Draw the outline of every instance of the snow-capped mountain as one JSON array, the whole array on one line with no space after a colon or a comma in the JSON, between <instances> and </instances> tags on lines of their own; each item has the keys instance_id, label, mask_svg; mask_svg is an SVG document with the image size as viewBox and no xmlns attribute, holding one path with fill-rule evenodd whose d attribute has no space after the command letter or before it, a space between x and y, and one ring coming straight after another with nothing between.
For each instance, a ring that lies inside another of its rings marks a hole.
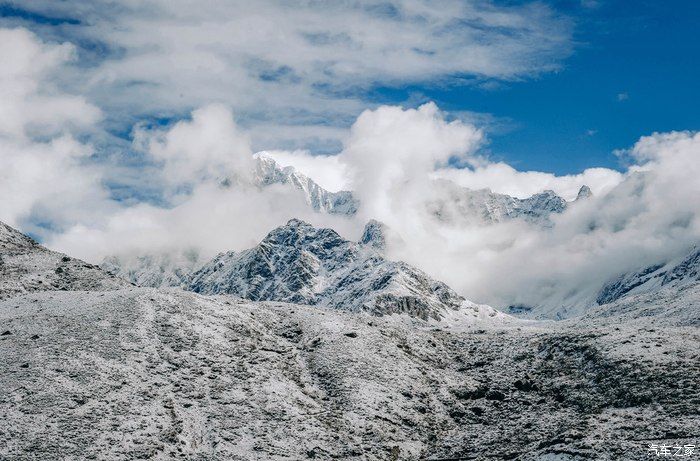
<instances>
[{"instance_id":1,"label":"snow-capped mountain","mask_svg":"<svg viewBox=\"0 0 700 461\"><path fill-rule=\"evenodd\" d=\"M576 197L575 201L584 200L590 197L592 197L593 194L591 190L587 185L583 185L579 190Z\"/></svg>"},{"instance_id":2,"label":"snow-capped mountain","mask_svg":"<svg viewBox=\"0 0 700 461\"><path fill-rule=\"evenodd\" d=\"M524 199L520 199L503 194L494 193L487 189L475 190L462 187L449 180L439 179L434 181L435 188L434 197L427 205L430 212L439 220L456 225L465 224L489 224L501 222L512 219L521 219L531 223L547 225L552 214L561 213L567 208L568 202L551 190L547 190ZM590 189L586 186L582 186L577 199L584 199L590 196Z\"/></svg>"},{"instance_id":3,"label":"snow-capped mountain","mask_svg":"<svg viewBox=\"0 0 700 461\"><path fill-rule=\"evenodd\" d=\"M195 250L184 251L162 252L143 255L112 256L104 259L100 265L103 270L127 280L135 285L155 288L166 287L179 287L187 284L192 273L200 267L205 261L201 259L200 254Z\"/></svg>"},{"instance_id":4,"label":"snow-capped mountain","mask_svg":"<svg viewBox=\"0 0 700 461\"><path fill-rule=\"evenodd\" d=\"M548 224L550 215L563 212L569 203L549 189L524 199L515 198L508 195L495 193L487 189L475 190L462 187L447 179L435 179L433 183L433 199L426 199L427 209L440 220L457 224L496 223L511 219L522 219L531 223ZM257 155L253 182L260 187L272 184L289 184L303 193L306 201L315 211L334 214L355 215L360 204L351 191L330 192L322 188L310 178L290 167L281 167L272 159L263 155ZM576 200L586 199L592 195L590 188L584 185L580 190Z\"/></svg>"},{"instance_id":5,"label":"snow-capped mountain","mask_svg":"<svg viewBox=\"0 0 700 461\"><path fill-rule=\"evenodd\" d=\"M98 267L80 260L46 249L30 238L0 221L0 300L21 294L39 291L106 290L128 286L127 282L101 271Z\"/></svg>"},{"instance_id":6,"label":"snow-capped mountain","mask_svg":"<svg viewBox=\"0 0 700 461\"><path fill-rule=\"evenodd\" d=\"M273 184L288 184L302 192L307 203L316 211L325 213L351 215L356 214L358 207L358 202L349 191L330 192L321 187L310 178L291 167L282 167L269 157L258 155L256 159L254 175L254 183L260 187L264 187Z\"/></svg>"},{"instance_id":7,"label":"snow-capped mountain","mask_svg":"<svg viewBox=\"0 0 700 461\"><path fill-rule=\"evenodd\" d=\"M268 234L258 246L240 253L232 252L222 253L192 275L188 289L203 294L234 294L250 300L270 300L313 305L319 305L352 312L362 311L377 315L404 313L425 319L441 319L446 313L465 307L480 310L477 306L468 302L443 283L432 279L421 271L401 262L388 261L373 245L382 241L368 237L364 244L345 240L331 229L318 229L302 221L294 219ZM377 236L377 222L371 222L365 231L366 236Z\"/></svg>"}]
</instances>

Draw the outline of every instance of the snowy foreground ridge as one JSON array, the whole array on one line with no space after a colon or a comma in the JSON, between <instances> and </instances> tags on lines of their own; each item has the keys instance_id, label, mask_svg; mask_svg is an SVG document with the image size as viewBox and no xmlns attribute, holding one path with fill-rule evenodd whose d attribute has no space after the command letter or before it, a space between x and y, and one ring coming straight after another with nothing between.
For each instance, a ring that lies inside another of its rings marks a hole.
<instances>
[{"instance_id":1,"label":"snowy foreground ridge","mask_svg":"<svg viewBox=\"0 0 700 461\"><path fill-rule=\"evenodd\" d=\"M225 254L191 278L205 295L176 288L141 288L82 261L47 250L3 223L0 230L0 460L100 459L267 460L335 459L372 460L505 459L530 460L647 460L649 444L673 446L698 445L700 386L700 284L693 280L693 259L667 266L643 288L588 311L585 316L560 322L523 322L471 304L415 269L382 258L380 225L373 224L359 243L345 241L326 231L295 220L271 232L258 247L236 254ZM410 309L381 309L386 295L410 297ZM342 282L350 272L361 276Z\"/></svg>"}]
</instances>

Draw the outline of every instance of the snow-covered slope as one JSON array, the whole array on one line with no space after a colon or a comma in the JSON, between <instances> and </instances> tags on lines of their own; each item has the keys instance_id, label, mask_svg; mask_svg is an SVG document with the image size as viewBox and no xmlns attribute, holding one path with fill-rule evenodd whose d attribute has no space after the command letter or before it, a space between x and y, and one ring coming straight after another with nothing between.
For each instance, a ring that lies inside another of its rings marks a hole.
<instances>
[{"instance_id":1,"label":"snow-covered slope","mask_svg":"<svg viewBox=\"0 0 700 461\"><path fill-rule=\"evenodd\" d=\"M272 184L289 184L302 193L307 203L316 211L325 213L351 215L356 213L359 204L350 191L329 192L318 185L312 179L297 171L292 167L281 167L272 159L259 154L256 158L254 177L255 184L262 187Z\"/></svg>"},{"instance_id":2,"label":"snow-covered slope","mask_svg":"<svg viewBox=\"0 0 700 461\"><path fill-rule=\"evenodd\" d=\"M596 303L603 304L613 302L625 296L651 292L667 286L678 287L695 282L700 281L700 249L694 248L691 252L682 257L663 263L659 263L642 269L624 274L606 284L597 296Z\"/></svg>"},{"instance_id":3,"label":"snow-covered slope","mask_svg":"<svg viewBox=\"0 0 700 461\"><path fill-rule=\"evenodd\" d=\"M642 320L652 321L656 325L685 325L700 326L700 281L686 280L682 283L661 285L639 292L631 292L611 302L590 308L585 313L578 321L589 323L593 320L605 319L608 323L629 324Z\"/></svg>"},{"instance_id":4,"label":"snow-covered slope","mask_svg":"<svg viewBox=\"0 0 700 461\"><path fill-rule=\"evenodd\" d=\"M309 306L245 301L228 296L204 297L185 291L133 288L106 292L48 292L28 294L0 303L0 459L49 461L82 459L315 460L409 461L434 459L603 460L645 460L649 443L683 445L695 437L700 421L697 410L700 381L698 328L659 326L651 322L631 329L616 323L591 330L584 326L558 324L497 326L486 320L465 331L435 326L419 319L375 318Z\"/></svg>"},{"instance_id":5,"label":"snow-covered slope","mask_svg":"<svg viewBox=\"0 0 700 461\"><path fill-rule=\"evenodd\" d=\"M16 230L0 222L0 299L9 298L23 293L48 290L102 290L118 288L129 285L124 281L104 272L98 267L56 252L50 251Z\"/></svg>"},{"instance_id":6,"label":"snow-covered slope","mask_svg":"<svg viewBox=\"0 0 700 461\"><path fill-rule=\"evenodd\" d=\"M422 318L440 319L449 311L468 309L477 315L480 310L491 308L477 306L468 302L443 283L432 279L422 272L402 262L389 261L371 245L346 241L331 229L318 229L300 220L290 220L287 224L271 231L258 246L240 253L232 252L220 254L193 275L188 289L205 294L234 294L252 300L269 300L325 306L352 312L364 311L377 315L403 313ZM365 233L372 233L376 223L371 223ZM498 315L492 310L491 315Z\"/></svg>"},{"instance_id":7,"label":"snow-covered slope","mask_svg":"<svg viewBox=\"0 0 700 461\"><path fill-rule=\"evenodd\" d=\"M524 199L520 199L506 195L494 193L487 189L473 190L459 186L451 181L442 179L434 180L434 197L428 204L428 210L441 221L457 225L462 224L488 224L500 222L511 219L520 219L533 223L544 225L548 225L550 215L563 212L567 208L568 202L549 189ZM584 185L579 193L579 198L584 199L591 191Z\"/></svg>"}]
</instances>

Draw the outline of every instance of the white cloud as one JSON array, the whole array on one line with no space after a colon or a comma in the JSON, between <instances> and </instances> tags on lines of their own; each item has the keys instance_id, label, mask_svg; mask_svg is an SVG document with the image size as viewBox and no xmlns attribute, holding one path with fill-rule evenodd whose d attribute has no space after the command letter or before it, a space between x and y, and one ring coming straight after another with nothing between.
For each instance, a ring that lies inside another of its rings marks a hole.
<instances>
[{"instance_id":1,"label":"white cloud","mask_svg":"<svg viewBox=\"0 0 700 461\"><path fill-rule=\"evenodd\" d=\"M90 129L101 118L99 109L87 103L82 97L63 93L52 85L52 79L73 57L73 47L68 44L46 44L24 29L0 29L0 100L0 219L12 225L22 225L27 230L40 235L58 231L76 222L97 220L111 208L106 191L102 189L100 169L90 166L91 147L76 140L74 135Z\"/></svg>"},{"instance_id":2,"label":"white cloud","mask_svg":"<svg viewBox=\"0 0 700 461\"><path fill-rule=\"evenodd\" d=\"M249 137L240 131L234 121L232 111L221 104L212 104L193 111L190 120L180 121L167 130L148 131L137 129L134 136L136 145L147 150L152 157L163 164L163 174L167 182L175 185L186 184L195 184L208 179L224 180L233 174L247 176L252 169L253 163Z\"/></svg>"},{"instance_id":3,"label":"white cloud","mask_svg":"<svg viewBox=\"0 0 700 461\"><path fill-rule=\"evenodd\" d=\"M220 102L232 107L254 128L258 123L313 128L314 135L302 129L286 131L288 138L282 140L276 130L254 130L256 149L299 147L308 142L328 145L337 140L328 126L347 126L368 104L362 97L364 90L378 86L393 86L407 82L444 81L456 77L510 80L524 78L555 70L572 49L572 22L540 2L503 6L487 0L444 2L438 8L430 0L362 0L353 2L204 0L194 6L189 0L159 0L114 2L105 0L91 2L36 0L29 3L16 1L16 6L50 16L77 18L82 24L46 30L37 24L33 27L51 36L61 34L77 43L90 43L85 52L93 61L65 80L86 94L113 118L130 123L143 115L176 116L212 102ZM95 53L94 45L107 52Z\"/></svg>"},{"instance_id":4,"label":"white cloud","mask_svg":"<svg viewBox=\"0 0 700 461\"><path fill-rule=\"evenodd\" d=\"M479 156L484 134L470 122L450 121L431 103L412 110L386 106L362 112L347 133L323 121L324 114L340 114L344 121L363 106L358 99L316 94L316 86L331 85L333 89L441 76L462 72L510 78L547 68L539 59L566 41L551 41L523 56L514 56L544 31L541 21L553 20L544 6L533 5L504 10L484 3L478 10L465 4L426 11L423 1L396 2L397 14L377 15L343 5L322 14L299 7L299 11L268 2L257 3L233 17L228 3L215 3L213 9L186 9L176 1L166 15L164 3L114 5L105 11L115 14L116 27L109 26L101 12L89 5L83 12L94 21L94 29L75 28L82 34L103 34L110 44L123 47L123 53L82 72L90 79L87 95L114 111L125 110L129 115L162 110L165 115L196 105L191 117L162 129L148 130L137 124L134 145L153 165L147 179L169 200L169 206L111 200L102 182L112 165L97 161L83 135L100 130L101 111L84 97L55 84L73 73L74 46L45 42L23 29L0 29L0 93L0 220L42 234L50 245L94 261L107 253L199 246L204 253L249 247L274 227L293 217L332 227L351 237L369 217L383 220L402 236L405 245L389 245L393 256L418 265L473 299L501 305L514 302L564 304L590 293L616 273L678 254L700 241L700 181L700 135L687 132L656 134L643 138L624 154L634 163L626 174L596 167L562 178L544 172L522 172ZM272 152L281 163L293 165L325 185L352 185L363 205L356 220L316 214L289 187L280 185L260 190L241 181L221 182L225 178L244 179L252 162L250 132L262 133L259 127L241 128L234 120L230 106L249 114L256 110L270 129L299 117L306 138L317 124L325 127L329 136L344 140L341 153L332 157L315 157L303 152ZM423 206L441 192L430 186L434 176L445 177L470 188L485 188L522 197L550 188L570 199L584 183L596 194L555 219L554 227L546 231L521 223L457 227L438 222ZM481 34L482 26L451 29L451 15L493 28L523 31L513 39ZM410 48L437 31L441 37L425 55ZM453 156L471 168L450 168ZM142 9L143 22L132 16L133 8ZM266 71L276 75L271 81L261 77ZM455 57L455 49L464 50L467 55ZM403 61L408 52L420 55ZM130 179L133 188L146 186ZM86 82L77 77L76 88Z\"/></svg>"},{"instance_id":5,"label":"white cloud","mask_svg":"<svg viewBox=\"0 0 700 461\"><path fill-rule=\"evenodd\" d=\"M590 187L594 194L601 195L607 193L622 180L623 175L617 171L605 168L589 168L578 174L559 176L549 173L534 171L519 171L504 162L487 163L471 169L443 169L436 172L435 176L451 180L465 187L472 189L489 189L495 192L509 195L520 198L525 198L545 190L552 190L567 200L573 200L577 195L578 191L583 184Z\"/></svg>"},{"instance_id":6,"label":"white cloud","mask_svg":"<svg viewBox=\"0 0 700 461\"><path fill-rule=\"evenodd\" d=\"M408 225L406 218L413 222L412 212L421 207L430 191L429 174L437 167L445 164L452 157L466 158L472 154L482 141L483 133L475 127L457 120L447 123L435 104L429 103L415 109L403 109L399 107L384 106L372 111L364 111L352 126L349 137L341 155L341 161L347 164L353 179L353 189L362 204L362 215L369 217L379 217L392 227Z\"/></svg>"}]
</instances>

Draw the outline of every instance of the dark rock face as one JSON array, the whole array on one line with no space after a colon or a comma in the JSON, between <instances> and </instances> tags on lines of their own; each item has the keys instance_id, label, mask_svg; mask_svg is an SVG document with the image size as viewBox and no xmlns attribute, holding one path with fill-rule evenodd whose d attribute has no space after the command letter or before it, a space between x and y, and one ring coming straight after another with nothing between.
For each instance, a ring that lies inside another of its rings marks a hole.
<instances>
[{"instance_id":1,"label":"dark rock face","mask_svg":"<svg viewBox=\"0 0 700 461\"><path fill-rule=\"evenodd\" d=\"M344 240L332 229L318 229L300 220L291 220L286 225L274 230L256 247L239 253L231 252L219 255L192 276L188 289L203 294L233 294L255 301L267 300L325 306L353 312L365 311L377 315L403 313L422 318L440 318L445 309L457 310L465 300L444 284L430 278L424 273L402 262L388 261L374 248L378 238L378 225L370 227L365 245Z\"/></svg>"}]
</instances>

